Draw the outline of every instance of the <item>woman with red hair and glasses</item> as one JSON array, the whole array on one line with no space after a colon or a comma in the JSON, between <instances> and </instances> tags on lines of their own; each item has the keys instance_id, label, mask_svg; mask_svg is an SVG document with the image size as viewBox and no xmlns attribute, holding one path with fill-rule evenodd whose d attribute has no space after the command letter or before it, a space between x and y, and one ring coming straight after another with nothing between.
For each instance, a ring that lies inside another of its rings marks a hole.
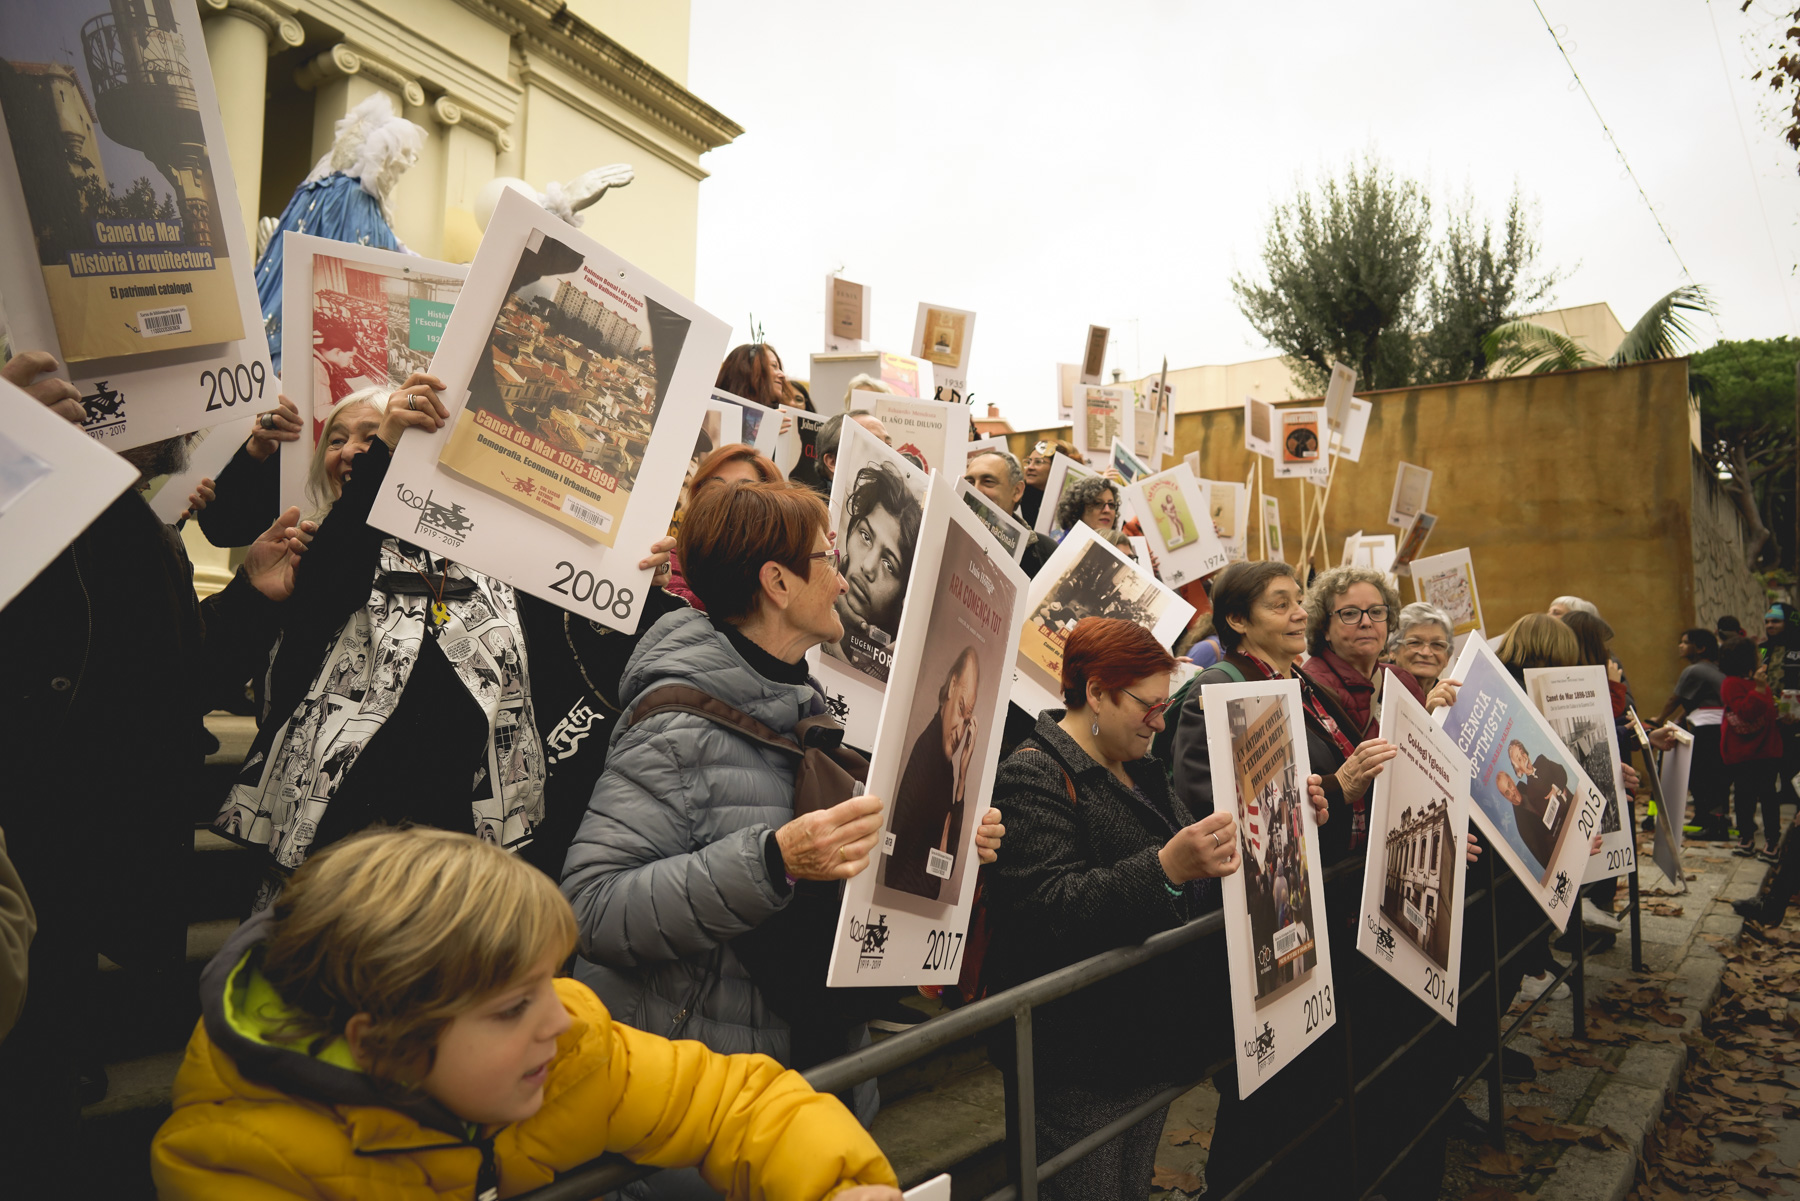
<instances>
[{"instance_id":1,"label":"woman with red hair and glasses","mask_svg":"<svg viewBox=\"0 0 1800 1201\"><path fill-rule=\"evenodd\" d=\"M752 483L778 484L784 482L784 477L775 463L746 443L730 443L717 448L698 465L691 482L688 503L706 487L713 484ZM687 585L677 556L671 556L671 577L664 586L666 591L686 601L690 606L704 612L706 607Z\"/></svg>"},{"instance_id":2,"label":"woman with red hair and glasses","mask_svg":"<svg viewBox=\"0 0 1800 1201\"><path fill-rule=\"evenodd\" d=\"M985 977L995 992L1104 951L1180 926L1218 904L1218 888L1209 882L1238 868L1236 822L1224 811L1197 822L1172 792L1162 766L1148 754L1153 736L1162 729L1175 661L1148 630L1130 621L1089 617L1074 626L1064 648L1062 684L1067 711L1048 710L999 770L993 802L1007 811L1009 853L984 876L993 931ZM1176 953L1156 960L1036 1011L1036 1137L1040 1159L1047 1159L1172 1086L1198 1077L1206 1062L1190 1007L1205 978L1196 955ZM1041 1185L1042 1198L1142 1198L1148 1195L1165 1110L1159 1110Z\"/></svg>"}]
</instances>

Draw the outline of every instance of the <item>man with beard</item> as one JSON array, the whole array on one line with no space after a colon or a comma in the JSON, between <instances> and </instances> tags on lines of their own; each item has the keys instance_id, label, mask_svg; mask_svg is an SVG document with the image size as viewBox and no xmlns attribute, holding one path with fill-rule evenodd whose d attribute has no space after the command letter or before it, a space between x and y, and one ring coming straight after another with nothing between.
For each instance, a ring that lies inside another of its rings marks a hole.
<instances>
[{"instance_id":1,"label":"man with beard","mask_svg":"<svg viewBox=\"0 0 1800 1201\"><path fill-rule=\"evenodd\" d=\"M980 672L974 646L967 646L958 654L940 688L938 711L914 742L896 791L889 830L893 837L893 848L883 856L881 884L935 901L941 899L942 886L952 873L963 830L966 794L979 724L976 714ZM932 871L934 850L940 855L938 871Z\"/></svg>"},{"instance_id":2,"label":"man with beard","mask_svg":"<svg viewBox=\"0 0 1800 1201\"><path fill-rule=\"evenodd\" d=\"M94 1012L99 952L131 973L133 1005L154 1008L187 1002L178 969L185 956L182 869L189 855L201 767L204 701L266 662L303 542L298 510L291 507L248 551L242 568L224 591L197 603L189 563L174 530L157 519L140 492L153 477L185 470L188 440L180 436L123 452L141 473L139 486L121 495L4 608L8 628L19 631L0 714L14 775L0 792L0 825L39 917L39 932L29 951L29 991L20 1022L0 1050L0 1129L34 1154L16 1157L9 1186L22 1197L86 1193L70 1167L79 1163L79 1105L105 1096L106 1081L96 1037L109 1026L108 1015ZM0 369L0 375L77 424L83 413L74 387L51 376L57 361L44 352L24 352Z\"/></svg>"},{"instance_id":3,"label":"man with beard","mask_svg":"<svg viewBox=\"0 0 1800 1201\"><path fill-rule=\"evenodd\" d=\"M922 517L921 503L909 490L903 473L890 462L870 463L859 470L845 505L846 529L841 549L847 590L835 603L845 634L838 643L824 643L824 652L885 681Z\"/></svg>"}]
</instances>

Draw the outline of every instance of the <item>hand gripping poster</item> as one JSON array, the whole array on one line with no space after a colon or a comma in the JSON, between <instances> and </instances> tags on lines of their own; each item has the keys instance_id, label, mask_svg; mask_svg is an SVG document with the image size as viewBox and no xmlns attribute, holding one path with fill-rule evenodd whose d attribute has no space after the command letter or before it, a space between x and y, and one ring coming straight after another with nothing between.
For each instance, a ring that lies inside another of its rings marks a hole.
<instances>
[{"instance_id":1,"label":"hand gripping poster","mask_svg":"<svg viewBox=\"0 0 1800 1201\"><path fill-rule=\"evenodd\" d=\"M77 427L14 385L0 380L0 544L7 548L0 560L0 607L4 607L126 490L137 482L138 470L117 455L83 435Z\"/></svg>"},{"instance_id":2,"label":"hand gripping poster","mask_svg":"<svg viewBox=\"0 0 1800 1201\"><path fill-rule=\"evenodd\" d=\"M1447 678L1463 681L1455 705L1439 712L1442 729L1470 760L1472 815L1491 851L1498 853L1559 930L1567 923L1575 893L1586 873L1590 839L1597 831L1607 800L1482 638L1469 639Z\"/></svg>"},{"instance_id":3,"label":"hand gripping poster","mask_svg":"<svg viewBox=\"0 0 1800 1201\"><path fill-rule=\"evenodd\" d=\"M252 259L225 142L198 12L192 0L148 4L132 0L0 0L0 115L7 135L0 142L0 280L14 349L42 349L57 357L82 395L85 431L117 451L218 425L274 406L276 391L251 272Z\"/></svg>"},{"instance_id":4,"label":"hand gripping poster","mask_svg":"<svg viewBox=\"0 0 1800 1201\"><path fill-rule=\"evenodd\" d=\"M1012 700L1034 717L1044 709L1064 707L1061 692L1063 649L1070 631L1083 617L1094 616L1129 620L1148 629L1163 646L1171 645L1193 616L1193 606L1154 577L1149 565L1135 563L1083 522L1069 529L1062 542L1031 581L1026 598L1026 617L1018 638L1017 673L1012 685Z\"/></svg>"},{"instance_id":5,"label":"hand gripping poster","mask_svg":"<svg viewBox=\"0 0 1800 1201\"><path fill-rule=\"evenodd\" d=\"M1160 578L1173 587L1203 578L1223 568L1228 561L1227 552L1214 531L1199 483L1184 462L1174 468L1128 485L1123 493L1136 514L1153 554L1160 565Z\"/></svg>"},{"instance_id":6,"label":"hand gripping poster","mask_svg":"<svg viewBox=\"0 0 1800 1201\"><path fill-rule=\"evenodd\" d=\"M990 804L1027 581L1021 568L996 554L980 523L959 500L949 480L940 475L931 482L899 635L871 754L867 792L885 801L881 833L869 868L847 882L827 979L828 986L950 984L960 973L977 872L974 832Z\"/></svg>"},{"instance_id":7,"label":"hand gripping poster","mask_svg":"<svg viewBox=\"0 0 1800 1201\"><path fill-rule=\"evenodd\" d=\"M1221 879L1240 1098L1246 1098L1334 1024L1336 1014L1316 820L1304 793L1309 764L1298 680L1204 685L1203 698L1215 804L1236 818L1242 868Z\"/></svg>"},{"instance_id":8,"label":"hand gripping poster","mask_svg":"<svg viewBox=\"0 0 1800 1201\"><path fill-rule=\"evenodd\" d=\"M1636 867L1636 849L1631 799L1625 788L1606 668L1601 665L1553 668L1531 668L1524 671L1526 686L1537 708L1606 799L1598 829L1603 839L1600 852L1588 858L1583 884L1627 874Z\"/></svg>"},{"instance_id":9,"label":"hand gripping poster","mask_svg":"<svg viewBox=\"0 0 1800 1201\"><path fill-rule=\"evenodd\" d=\"M1463 548L1412 561L1410 572L1417 600L1429 603L1443 610L1452 620L1452 637L1459 650L1472 632L1478 640L1485 638L1485 626L1469 549Z\"/></svg>"},{"instance_id":10,"label":"hand gripping poster","mask_svg":"<svg viewBox=\"0 0 1800 1201\"><path fill-rule=\"evenodd\" d=\"M832 715L845 728L847 743L858 748L873 748L908 586L917 555L930 477L855 421L844 421L829 509L847 589L836 601L836 611L843 628L842 636L807 653Z\"/></svg>"},{"instance_id":11,"label":"hand gripping poster","mask_svg":"<svg viewBox=\"0 0 1800 1201\"><path fill-rule=\"evenodd\" d=\"M1456 1023L1466 876L1465 848L1470 790L1470 762L1411 695L1397 689L1382 706L1378 735L1399 750L1374 783L1369 818L1369 839L1356 948L1451 1023Z\"/></svg>"},{"instance_id":12,"label":"hand gripping poster","mask_svg":"<svg viewBox=\"0 0 1800 1201\"><path fill-rule=\"evenodd\" d=\"M514 191L503 193L431 366L444 383L449 425L433 434L411 429L400 441L369 523L613 629L635 632L651 574L636 565L666 528L676 502L711 382L730 335L727 325Z\"/></svg>"},{"instance_id":13,"label":"hand gripping poster","mask_svg":"<svg viewBox=\"0 0 1800 1201\"><path fill-rule=\"evenodd\" d=\"M288 353L283 363L282 390L299 408L304 426L300 441L281 443L281 506L298 505L307 513L322 507L330 498L305 496L307 475L327 418L348 397L369 388L399 389L414 371L427 372L469 269L467 265L438 262L403 253L288 232L284 236L283 312Z\"/></svg>"}]
</instances>

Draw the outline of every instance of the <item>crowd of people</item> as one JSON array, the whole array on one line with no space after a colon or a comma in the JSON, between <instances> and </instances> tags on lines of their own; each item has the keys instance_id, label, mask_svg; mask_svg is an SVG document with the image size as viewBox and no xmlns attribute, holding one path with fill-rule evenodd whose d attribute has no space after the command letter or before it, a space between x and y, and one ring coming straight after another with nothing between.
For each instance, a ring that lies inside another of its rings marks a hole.
<instances>
[{"instance_id":1,"label":"crowd of people","mask_svg":"<svg viewBox=\"0 0 1800 1201\"><path fill-rule=\"evenodd\" d=\"M4 704L24 776L0 801L0 1122L39 1151L13 1167L21 1195L58 1195L79 1146L79 1105L105 1093L94 986L98 953L160 988L179 980L185 920L178 880L202 797L216 831L263 856L262 887L241 899L246 920L204 973L199 1021L150 1161L163 1197L433 1195L513 1195L609 1149L666 1170L628 1187L628 1197L899 1198L893 1171L867 1130L880 1104L873 1080L840 1097L818 1095L795 1073L866 1045L899 993L823 986L843 883L872 864L885 810L810 679L807 652L841 645L850 621L892 637L919 513L878 478L848 480L850 545L839 547L826 510L847 419L886 439L874 416L838 417L812 428L791 474L746 444L717 446L694 466L675 535L643 549L655 583L636 634L607 629L367 524L400 438L446 423L440 380L416 373L401 389L354 392L333 410L311 460L308 509L277 510L271 451L302 433L285 399L223 473L188 500L204 532L249 545L229 587L198 602L179 538L133 489L117 500L6 608L26 637ZM974 835L992 940L979 980L940 994L951 1005L1188 922L1220 904L1219 880L1245 868L1231 805L1216 805L1204 713L1206 684L1297 680L1313 777L1305 783L1326 866L1365 853L1370 788L1397 751L1377 735L1383 705L1398 688L1431 710L1454 704L1452 619L1425 603L1403 606L1385 573L1343 566L1307 579L1282 562L1239 562L1184 590L1203 615L1170 647L1133 620L1086 616L1066 634L1059 708L1011 716L991 802ZM1036 1029L1036 1145L1046 1160L1226 1055L1230 1024L1193 1018L1228 1011L1224 947L1214 938L1042 1008ZM1221 1196L1264 1167L1293 1132L1324 1112L1354 1024L1360 1062L1402 1057L1367 1097L1386 1113L1369 1160L1392 1158L1484 1048L1473 1023L1412 1042L1423 1012L1382 972L1342 996L1339 1024L1245 1102L1225 1077L1207 1182ZM1678 646L1690 664L1657 722L1693 737L1695 817L1707 836L1722 830L1730 791L1746 852L1759 814L1771 858L1799 730L1786 697L1800 690L1800 631L1777 605L1762 643L1689 629ZM1115 544L1130 537L1117 477L1103 472L1046 501L1050 457L1076 449L1045 440L1024 457L986 448L967 458L966 482L1029 528L1050 502L1062 531L1083 523ZM1630 693L1595 606L1564 596L1496 640L1507 669L1604 663L1621 724ZM1146 1197L1163 1116L1159 1110L1043 1184L1048 1198ZM259 728L226 796L201 790L205 713L250 691ZM771 347L733 349L717 385L786 413L813 407ZM3 375L73 420L80 408L47 355L22 353ZM1330 1148L1285 1160L1260 1185L1271 1195L1333 1187ZM1384 1187L1390 1197L1435 1195L1444 1168L1441 1128ZM1558 967L1545 938L1503 968L1502 994L1541 995ZM145 482L182 469L186 438L125 451ZM1334 938L1352 937L1361 877L1316 899ZM1541 916L1519 896L1488 901L1502 930L1526 939ZM1592 887L1594 924L1615 930L1610 883ZM1033 533L1022 566L1037 574L1057 542ZM1534 1074L1529 1058L1509 1053L1508 1076ZM1176 689L1178 657L1201 669Z\"/></svg>"}]
</instances>

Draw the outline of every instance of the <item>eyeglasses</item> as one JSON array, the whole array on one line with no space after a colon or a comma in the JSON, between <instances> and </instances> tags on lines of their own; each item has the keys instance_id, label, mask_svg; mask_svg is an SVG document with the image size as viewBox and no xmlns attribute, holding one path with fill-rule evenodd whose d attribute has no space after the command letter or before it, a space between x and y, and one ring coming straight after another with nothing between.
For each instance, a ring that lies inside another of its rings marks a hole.
<instances>
[{"instance_id":1,"label":"eyeglasses","mask_svg":"<svg viewBox=\"0 0 1800 1201\"><path fill-rule=\"evenodd\" d=\"M1119 507L1117 501L1108 500L1110 501L1095 501L1087 503L1087 508L1094 509L1108 509L1116 511Z\"/></svg>"},{"instance_id":2,"label":"eyeglasses","mask_svg":"<svg viewBox=\"0 0 1800 1201\"><path fill-rule=\"evenodd\" d=\"M1348 626L1359 625L1363 616L1367 615L1373 623L1384 623L1389 615L1389 608L1385 605L1378 605L1365 608L1347 607L1335 610L1333 615L1342 624Z\"/></svg>"},{"instance_id":3,"label":"eyeglasses","mask_svg":"<svg viewBox=\"0 0 1800 1201\"><path fill-rule=\"evenodd\" d=\"M1408 638L1401 641L1400 646L1410 650L1429 650L1440 654L1448 652L1451 648L1451 643L1436 640L1428 641L1418 639Z\"/></svg>"},{"instance_id":4,"label":"eyeglasses","mask_svg":"<svg viewBox=\"0 0 1800 1201\"><path fill-rule=\"evenodd\" d=\"M1147 725L1157 716L1165 711L1169 706L1170 702L1166 700L1156 703L1149 702L1126 689L1120 689L1129 697L1147 709L1142 721Z\"/></svg>"},{"instance_id":5,"label":"eyeglasses","mask_svg":"<svg viewBox=\"0 0 1800 1201\"><path fill-rule=\"evenodd\" d=\"M824 551L813 553L807 556L807 560L826 560L834 570L841 571L841 565L843 552L835 546Z\"/></svg>"}]
</instances>

